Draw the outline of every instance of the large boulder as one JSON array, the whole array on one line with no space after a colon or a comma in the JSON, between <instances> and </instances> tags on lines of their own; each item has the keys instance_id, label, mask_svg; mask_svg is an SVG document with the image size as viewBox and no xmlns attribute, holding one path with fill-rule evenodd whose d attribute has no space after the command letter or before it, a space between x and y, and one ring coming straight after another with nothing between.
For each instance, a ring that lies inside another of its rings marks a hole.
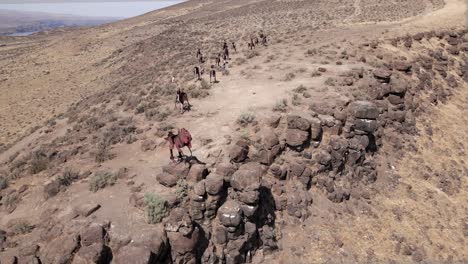
<instances>
[{"instance_id":1,"label":"large boulder","mask_svg":"<svg viewBox=\"0 0 468 264\"><path fill-rule=\"evenodd\" d=\"M229 150L229 159L233 162L240 163L244 161L248 158L249 149L248 145L234 144Z\"/></svg>"},{"instance_id":2,"label":"large boulder","mask_svg":"<svg viewBox=\"0 0 468 264\"><path fill-rule=\"evenodd\" d=\"M207 193L211 195L215 195L219 193L223 190L224 180L222 176L218 174L214 173L212 173L208 175L205 180L205 188Z\"/></svg>"},{"instance_id":3,"label":"large boulder","mask_svg":"<svg viewBox=\"0 0 468 264\"><path fill-rule=\"evenodd\" d=\"M162 168L163 173L165 173L173 175L177 177L178 178L184 178L188 175L190 168L186 163L182 162L180 163L171 163L164 166Z\"/></svg>"},{"instance_id":4,"label":"large boulder","mask_svg":"<svg viewBox=\"0 0 468 264\"><path fill-rule=\"evenodd\" d=\"M258 162L265 165L271 165L274 161L276 157L283 149L281 145L276 145L270 149L263 149L259 150L257 155L258 157Z\"/></svg>"},{"instance_id":5,"label":"large boulder","mask_svg":"<svg viewBox=\"0 0 468 264\"><path fill-rule=\"evenodd\" d=\"M371 133L375 132L378 128L378 123L376 120L364 119L358 119L354 120L354 129L366 132Z\"/></svg>"},{"instance_id":6,"label":"large boulder","mask_svg":"<svg viewBox=\"0 0 468 264\"><path fill-rule=\"evenodd\" d=\"M191 234L184 235L183 233L179 232L168 232L167 236L168 234L169 243L171 247L171 251L173 255L182 255L189 254L195 252L199 238L200 232L198 228L199 227L195 227L192 232L189 233Z\"/></svg>"},{"instance_id":7,"label":"large boulder","mask_svg":"<svg viewBox=\"0 0 468 264\"><path fill-rule=\"evenodd\" d=\"M110 251L108 247L101 243L97 243L89 246L81 247L75 255L72 264L95 264L108 263L109 259L109 255Z\"/></svg>"},{"instance_id":8,"label":"large boulder","mask_svg":"<svg viewBox=\"0 0 468 264\"><path fill-rule=\"evenodd\" d=\"M105 231L103 227L96 223L94 223L82 230L81 235L81 242L82 246L90 246L93 244L103 244L104 242Z\"/></svg>"},{"instance_id":9,"label":"large boulder","mask_svg":"<svg viewBox=\"0 0 468 264\"><path fill-rule=\"evenodd\" d=\"M288 129L298 129L304 131L308 131L310 128L310 122L306 119L299 116L293 115L289 116L287 118Z\"/></svg>"},{"instance_id":10,"label":"large boulder","mask_svg":"<svg viewBox=\"0 0 468 264\"><path fill-rule=\"evenodd\" d=\"M239 226L242 220L242 211L239 203L233 200L228 200L219 208L218 213L218 218L223 225L227 227L235 227Z\"/></svg>"},{"instance_id":11,"label":"large boulder","mask_svg":"<svg viewBox=\"0 0 468 264\"><path fill-rule=\"evenodd\" d=\"M349 106L349 111L352 116L356 118L363 119L376 119L379 115L379 111L376 105L373 103L369 101L353 101Z\"/></svg>"},{"instance_id":12,"label":"large boulder","mask_svg":"<svg viewBox=\"0 0 468 264\"><path fill-rule=\"evenodd\" d=\"M71 262L75 251L79 248L79 240L80 240L79 236L71 234L73 235L65 235L57 238L44 246L46 247L41 248L40 253L40 258L43 263L58 264L65 264Z\"/></svg>"},{"instance_id":13,"label":"large boulder","mask_svg":"<svg viewBox=\"0 0 468 264\"><path fill-rule=\"evenodd\" d=\"M182 208L175 208L175 209L171 211L171 213L165 222L164 227L164 229L168 232L179 232L186 236L190 234L191 234L194 229L194 226L192 220L189 213L186 209Z\"/></svg>"},{"instance_id":14,"label":"large boulder","mask_svg":"<svg viewBox=\"0 0 468 264\"><path fill-rule=\"evenodd\" d=\"M128 245L119 249L118 253L113 257L113 263L118 264L126 264L130 263L135 264L150 264L157 263L155 257L150 250L144 247L137 247L132 245Z\"/></svg>"},{"instance_id":15,"label":"large boulder","mask_svg":"<svg viewBox=\"0 0 468 264\"><path fill-rule=\"evenodd\" d=\"M152 258L159 261L163 259L166 255L169 247L167 235L165 231L161 226L156 228L151 228L147 230L141 230L139 234L134 237L133 245L138 247L142 247L149 250L153 256Z\"/></svg>"},{"instance_id":16,"label":"large boulder","mask_svg":"<svg viewBox=\"0 0 468 264\"><path fill-rule=\"evenodd\" d=\"M224 177L224 181L229 182L230 182L231 177L237 169L237 166L233 164L228 162L223 162L225 163L220 163L216 165L216 173Z\"/></svg>"},{"instance_id":17,"label":"large boulder","mask_svg":"<svg viewBox=\"0 0 468 264\"><path fill-rule=\"evenodd\" d=\"M156 176L156 180L161 184L164 186L168 187L172 187L176 185L180 178L179 176L173 174L165 173L167 172L162 172Z\"/></svg>"},{"instance_id":18,"label":"large boulder","mask_svg":"<svg viewBox=\"0 0 468 264\"><path fill-rule=\"evenodd\" d=\"M238 171L234 173L231 179L231 185L234 189L238 191L251 190L257 190L260 185L260 181L264 171L263 166L258 163L251 162L241 166Z\"/></svg>"},{"instance_id":19,"label":"large boulder","mask_svg":"<svg viewBox=\"0 0 468 264\"><path fill-rule=\"evenodd\" d=\"M271 130L266 130L268 131L263 132L261 136L261 140L264 148L268 149L272 149L275 146L279 144L279 140L277 135Z\"/></svg>"},{"instance_id":20,"label":"large boulder","mask_svg":"<svg viewBox=\"0 0 468 264\"><path fill-rule=\"evenodd\" d=\"M190 182L194 183L199 181L205 178L208 173L209 173L208 170L205 165L199 164L195 164L193 165L192 165L187 176L187 181Z\"/></svg>"},{"instance_id":21,"label":"large boulder","mask_svg":"<svg viewBox=\"0 0 468 264\"><path fill-rule=\"evenodd\" d=\"M308 141L309 137L309 133L308 131L304 131L297 129L288 129L286 132L286 144L291 147L296 149L301 147Z\"/></svg>"},{"instance_id":22,"label":"large boulder","mask_svg":"<svg viewBox=\"0 0 468 264\"><path fill-rule=\"evenodd\" d=\"M408 88L408 82L403 79L399 78L395 78L390 82L389 91L390 93L401 94L407 93L406 92Z\"/></svg>"}]
</instances>

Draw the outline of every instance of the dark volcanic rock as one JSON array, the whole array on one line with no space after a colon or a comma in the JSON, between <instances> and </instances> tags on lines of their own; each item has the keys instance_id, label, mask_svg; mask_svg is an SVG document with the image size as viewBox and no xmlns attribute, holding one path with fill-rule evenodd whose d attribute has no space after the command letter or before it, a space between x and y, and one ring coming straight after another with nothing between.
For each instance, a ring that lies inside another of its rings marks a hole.
<instances>
[{"instance_id":1,"label":"dark volcanic rock","mask_svg":"<svg viewBox=\"0 0 468 264\"><path fill-rule=\"evenodd\" d=\"M299 116L288 116L287 119L288 128L291 129L298 129L304 131L308 131L310 128L310 122L306 119Z\"/></svg>"},{"instance_id":2,"label":"dark volcanic rock","mask_svg":"<svg viewBox=\"0 0 468 264\"><path fill-rule=\"evenodd\" d=\"M249 149L249 147L245 145L236 144L232 146L229 151L229 157L231 161L238 163L245 161L248 157Z\"/></svg>"},{"instance_id":3,"label":"dark volcanic rock","mask_svg":"<svg viewBox=\"0 0 468 264\"><path fill-rule=\"evenodd\" d=\"M301 147L308 141L309 137L309 132L300 130L298 129L288 129L286 132L286 144L291 147L295 148L299 148Z\"/></svg>"},{"instance_id":4,"label":"dark volcanic rock","mask_svg":"<svg viewBox=\"0 0 468 264\"><path fill-rule=\"evenodd\" d=\"M240 206L238 202L232 200L228 200L219 208L218 213L218 217L220 221L224 226L229 227L238 227L242 220L242 211Z\"/></svg>"},{"instance_id":5,"label":"dark volcanic rock","mask_svg":"<svg viewBox=\"0 0 468 264\"><path fill-rule=\"evenodd\" d=\"M390 82L390 81L392 74L391 72L385 69L376 69L378 70L374 70L373 74L374 76L379 82L386 83Z\"/></svg>"},{"instance_id":6,"label":"dark volcanic rock","mask_svg":"<svg viewBox=\"0 0 468 264\"><path fill-rule=\"evenodd\" d=\"M176 185L180 178L177 176L172 174L166 173L162 172L164 173L161 173L156 176L157 181L164 186L168 187L172 187Z\"/></svg>"},{"instance_id":7,"label":"dark volcanic rock","mask_svg":"<svg viewBox=\"0 0 468 264\"><path fill-rule=\"evenodd\" d=\"M72 260L75 250L79 248L79 236L73 235L67 235L65 236L59 237L55 239L49 243L43 248L41 248L40 253L40 258L43 263L59 264L63 264L68 263Z\"/></svg>"},{"instance_id":8,"label":"dark volcanic rock","mask_svg":"<svg viewBox=\"0 0 468 264\"><path fill-rule=\"evenodd\" d=\"M259 163L255 163L251 162L241 166L238 171L234 173L231 179L231 185L234 189L239 191L250 190L254 190L258 189L260 185L260 181L261 177L264 172L263 167Z\"/></svg>"},{"instance_id":9,"label":"dark volcanic rock","mask_svg":"<svg viewBox=\"0 0 468 264\"><path fill-rule=\"evenodd\" d=\"M379 111L376 105L373 103L369 101L355 101L350 104L349 107L350 114L354 116L355 118L366 119L376 119L379 115Z\"/></svg>"}]
</instances>

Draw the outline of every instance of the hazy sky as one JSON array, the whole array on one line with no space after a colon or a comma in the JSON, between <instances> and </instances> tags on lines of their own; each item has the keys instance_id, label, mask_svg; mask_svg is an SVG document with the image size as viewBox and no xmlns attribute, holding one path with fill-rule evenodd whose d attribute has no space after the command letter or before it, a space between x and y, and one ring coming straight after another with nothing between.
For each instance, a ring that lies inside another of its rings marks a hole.
<instances>
[{"instance_id":1,"label":"hazy sky","mask_svg":"<svg viewBox=\"0 0 468 264\"><path fill-rule=\"evenodd\" d=\"M139 15L158 9L181 2L181 1L170 0L162 1L159 0L155 1L130 1L116 0L112 1L84 0L63 1L63 0L19 0L14 1L8 0L0 0L0 9L33 12L39 12L55 14L66 14L78 16L111 17L125 18Z\"/></svg>"}]
</instances>

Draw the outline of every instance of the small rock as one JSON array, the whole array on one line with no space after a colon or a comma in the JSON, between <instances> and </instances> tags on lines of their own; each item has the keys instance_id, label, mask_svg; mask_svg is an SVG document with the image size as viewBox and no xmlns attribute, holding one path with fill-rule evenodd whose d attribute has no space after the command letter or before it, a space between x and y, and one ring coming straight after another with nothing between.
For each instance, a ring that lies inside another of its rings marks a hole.
<instances>
[{"instance_id":1,"label":"small rock","mask_svg":"<svg viewBox=\"0 0 468 264\"><path fill-rule=\"evenodd\" d=\"M100 204L94 203L87 203L89 204L84 204L79 206L75 209L76 213L84 217L87 217L96 211L101 207Z\"/></svg>"}]
</instances>

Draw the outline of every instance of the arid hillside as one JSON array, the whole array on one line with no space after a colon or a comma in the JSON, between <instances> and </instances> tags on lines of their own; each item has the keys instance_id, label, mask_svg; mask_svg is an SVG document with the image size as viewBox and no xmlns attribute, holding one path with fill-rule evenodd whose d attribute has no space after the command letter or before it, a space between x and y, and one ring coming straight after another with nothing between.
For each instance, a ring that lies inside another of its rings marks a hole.
<instances>
[{"instance_id":1,"label":"arid hillside","mask_svg":"<svg viewBox=\"0 0 468 264\"><path fill-rule=\"evenodd\" d=\"M392 263L463 263L468 261L468 182L467 126L468 90L468 37L464 19L465 3L460 0L402 0L398 1L344 0L267 0L194 0L137 17L98 27L50 31L27 37L0 37L0 263ZM181 127L191 132L191 151L183 147L183 158L171 162L167 134L172 131L183 142ZM178 88L187 94L191 107L182 113L174 101ZM230 58L216 63L226 41ZM193 71L196 66L204 70L198 81ZM211 64L218 82L210 83ZM199 48L204 59L196 55ZM268 36L263 44L261 35Z\"/></svg>"}]
</instances>

